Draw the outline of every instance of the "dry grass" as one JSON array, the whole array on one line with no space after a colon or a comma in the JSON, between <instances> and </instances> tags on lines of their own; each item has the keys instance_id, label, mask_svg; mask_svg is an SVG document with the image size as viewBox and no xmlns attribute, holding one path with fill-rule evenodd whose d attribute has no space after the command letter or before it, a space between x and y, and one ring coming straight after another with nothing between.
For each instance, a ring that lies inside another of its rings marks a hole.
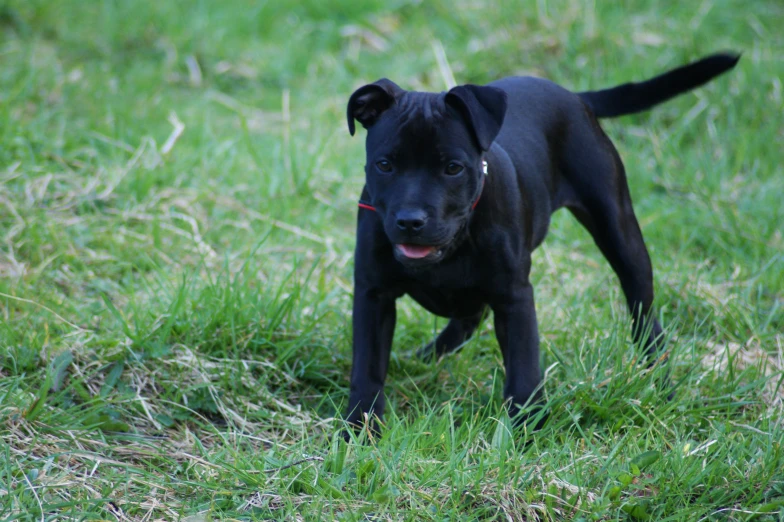
<instances>
[{"instance_id":1,"label":"dry grass","mask_svg":"<svg viewBox=\"0 0 784 522\"><path fill-rule=\"evenodd\" d=\"M778 520L784 500L782 405L784 282L781 145L781 67L783 10L776 2L706 1L694 7L635 1L621 8L573 1L525 4L304 2L295 6L227 2L185 7L173 2L106 3L91 9L74 0L12 0L0 7L0 491L0 514L4 519L216 520L560 520L669 519ZM386 75L407 88L441 90L455 82L481 83L507 74L536 74L580 90L641 78L720 48L743 50L745 56L734 73L645 115L605 124L626 162L635 206L652 254L676 397L666 402L657 387L667 365L642 368L628 338L628 320L616 279L584 231L566 214L555 215L547 242L534 256L534 276L551 422L538 434L511 432L500 402L501 365L489 320L456 356L423 365L411 356L443 326L408 299L401 300L388 386L389 410L384 436L345 444L334 438L347 395L355 201L363 182L361 141L344 133L344 102L353 88Z\"/></svg>"}]
</instances>

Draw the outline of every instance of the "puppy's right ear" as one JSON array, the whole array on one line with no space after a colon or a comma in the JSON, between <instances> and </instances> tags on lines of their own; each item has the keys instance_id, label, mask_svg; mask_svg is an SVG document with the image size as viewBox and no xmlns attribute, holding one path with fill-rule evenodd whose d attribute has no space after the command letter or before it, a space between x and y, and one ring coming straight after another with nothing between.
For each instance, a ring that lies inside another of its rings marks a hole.
<instances>
[{"instance_id":1,"label":"puppy's right ear","mask_svg":"<svg viewBox=\"0 0 784 522\"><path fill-rule=\"evenodd\" d=\"M359 121L362 126L367 129L375 123L382 113L391 107L399 95L405 91L389 79L381 79L374 83L366 85L358 89L351 95L347 107L347 119L349 131L352 137L355 133L355 127L354 120Z\"/></svg>"}]
</instances>

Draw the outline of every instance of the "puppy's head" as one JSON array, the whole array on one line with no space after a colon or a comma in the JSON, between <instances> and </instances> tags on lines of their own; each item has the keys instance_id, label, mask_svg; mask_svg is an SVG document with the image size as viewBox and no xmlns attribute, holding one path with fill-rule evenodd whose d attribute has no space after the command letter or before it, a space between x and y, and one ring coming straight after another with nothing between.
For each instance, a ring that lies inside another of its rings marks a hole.
<instances>
[{"instance_id":1,"label":"puppy's head","mask_svg":"<svg viewBox=\"0 0 784 522\"><path fill-rule=\"evenodd\" d=\"M355 119L367 130L366 147L366 185L373 205L383 221L386 234L393 245L396 258L407 266L420 266L438 262L448 255L466 224L474 204L481 193L483 181L483 153L488 150L501 128L506 110L506 92L493 87L470 85L458 86L445 93L429 93L405 91L389 80L383 79L360 88L351 95L347 108L348 127L351 134L355 133Z\"/></svg>"}]
</instances>

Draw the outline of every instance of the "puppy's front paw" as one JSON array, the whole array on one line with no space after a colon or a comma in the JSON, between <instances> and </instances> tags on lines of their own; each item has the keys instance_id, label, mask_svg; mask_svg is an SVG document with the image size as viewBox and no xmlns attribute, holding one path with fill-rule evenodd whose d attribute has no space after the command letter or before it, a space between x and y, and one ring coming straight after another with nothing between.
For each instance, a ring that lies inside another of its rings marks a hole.
<instances>
[{"instance_id":1,"label":"puppy's front paw","mask_svg":"<svg viewBox=\"0 0 784 522\"><path fill-rule=\"evenodd\" d=\"M516 431L524 429L530 432L542 430L550 416L550 411L545 404L537 403L530 405L526 407L522 407L514 403L510 403L508 409L511 420Z\"/></svg>"}]
</instances>

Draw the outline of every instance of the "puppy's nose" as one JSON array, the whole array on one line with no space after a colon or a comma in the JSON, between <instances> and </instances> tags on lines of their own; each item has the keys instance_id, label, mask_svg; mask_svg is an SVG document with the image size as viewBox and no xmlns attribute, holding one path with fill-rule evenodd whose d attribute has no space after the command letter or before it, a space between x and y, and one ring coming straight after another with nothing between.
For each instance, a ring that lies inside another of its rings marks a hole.
<instances>
[{"instance_id":1,"label":"puppy's nose","mask_svg":"<svg viewBox=\"0 0 784 522\"><path fill-rule=\"evenodd\" d=\"M427 213L423 210L408 210L404 209L396 213L396 226L401 230L409 232L417 232L423 229L427 221Z\"/></svg>"}]
</instances>

